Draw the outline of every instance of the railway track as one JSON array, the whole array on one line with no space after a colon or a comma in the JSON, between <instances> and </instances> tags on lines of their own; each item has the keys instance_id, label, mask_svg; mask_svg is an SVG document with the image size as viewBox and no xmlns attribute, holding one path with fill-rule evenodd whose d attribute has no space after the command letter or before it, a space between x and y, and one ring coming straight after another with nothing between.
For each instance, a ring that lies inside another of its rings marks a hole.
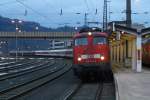
<instances>
[{"instance_id":1,"label":"railway track","mask_svg":"<svg viewBox=\"0 0 150 100\"><path fill-rule=\"evenodd\" d=\"M28 63L24 65L20 65L16 67L20 67L21 67L20 71L19 68L18 69L16 68L13 69L13 67L9 68L13 70L7 70L7 72L4 71L4 73L7 73L5 74L0 76L0 81L7 80L11 78L12 78L22 75L35 71L41 68L41 67L51 63L52 64L54 64L53 60L52 62L44 61L39 61L41 62L36 62ZM25 68L22 68L23 67Z\"/></svg>"},{"instance_id":2,"label":"railway track","mask_svg":"<svg viewBox=\"0 0 150 100\"><path fill-rule=\"evenodd\" d=\"M32 68L34 69L30 69L18 72L18 73L10 75L7 75L4 77L5 76L1 77L0 82L0 83L2 87L0 87L0 93L4 92L4 91L17 86L24 83L30 81L30 77L31 79L35 78L36 74L37 76L41 73L38 72L41 71L44 69L46 70L47 68L54 65L56 63L52 62L48 62L50 63L38 64L40 65L34 65L37 66ZM10 83L9 82L11 82L11 86ZM25 80L26 78L26 81Z\"/></svg>"},{"instance_id":3,"label":"railway track","mask_svg":"<svg viewBox=\"0 0 150 100\"><path fill-rule=\"evenodd\" d=\"M82 83L78 85L76 89L66 96L64 100L100 100L97 98L101 97L98 95L101 93L102 89L102 84L98 83L92 83L86 84Z\"/></svg>"},{"instance_id":4,"label":"railway track","mask_svg":"<svg viewBox=\"0 0 150 100\"><path fill-rule=\"evenodd\" d=\"M20 61L14 62L12 63L12 60L11 63L9 61L8 62L5 62L6 64L3 63L0 63L1 65L0 65L0 77L5 76L7 74L7 75L12 73L15 73L14 70L17 70L25 67L28 67L29 65L32 65L32 62L35 63L35 62L33 62L33 60L30 61L25 59L24 60L20 60ZM30 64L28 65L28 64ZM31 61L32 61L32 62ZM27 66L26 66L27 65Z\"/></svg>"},{"instance_id":5,"label":"railway track","mask_svg":"<svg viewBox=\"0 0 150 100\"><path fill-rule=\"evenodd\" d=\"M48 70L48 66L42 69L35 72L32 72L32 74L29 74L35 76L27 80L24 80L23 82L16 84L13 86L5 88L4 89L0 91L0 100L10 100L15 99L20 96L23 95L24 95L30 91L31 91L42 86L43 84L47 84L46 83L51 81L62 75L71 69L72 63L63 63L65 62L61 63L59 62L54 66L52 67L54 68L50 68L50 66Z\"/></svg>"},{"instance_id":6,"label":"railway track","mask_svg":"<svg viewBox=\"0 0 150 100\"><path fill-rule=\"evenodd\" d=\"M13 59L11 60L2 60L0 63L0 68L3 67L1 68L9 66L16 64L19 64L23 62L28 61L27 59L18 59L17 61Z\"/></svg>"},{"instance_id":7,"label":"railway track","mask_svg":"<svg viewBox=\"0 0 150 100\"><path fill-rule=\"evenodd\" d=\"M18 63L13 64L8 66L0 67L0 72L9 72L9 70L12 70L24 67L30 65L35 64L33 63L38 63L38 61L34 62L36 61L33 60L29 61L25 61Z\"/></svg>"},{"instance_id":8,"label":"railway track","mask_svg":"<svg viewBox=\"0 0 150 100\"><path fill-rule=\"evenodd\" d=\"M63 100L115 100L115 86L113 81L109 81L108 83L108 79L107 81L93 82L82 83L82 82L80 83L74 88L68 91L63 98Z\"/></svg>"}]
</instances>

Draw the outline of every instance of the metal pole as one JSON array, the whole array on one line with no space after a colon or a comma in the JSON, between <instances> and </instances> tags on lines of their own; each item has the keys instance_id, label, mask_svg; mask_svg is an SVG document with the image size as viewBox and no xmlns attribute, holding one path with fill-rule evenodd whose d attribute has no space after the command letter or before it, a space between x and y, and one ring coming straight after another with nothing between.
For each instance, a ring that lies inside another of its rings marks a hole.
<instances>
[{"instance_id":1,"label":"metal pole","mask_svg":"<svg viewBox=\"0 0 150 100\"><path fill-rule=\"evenodd\" d=\"M18 26L16 22L16 62L18 58L18 45L17 38Z\"/></svg>"},{"instance_id":2,"label":"metal pole","mask_svg":"<svg viewBox=\"0 0 150 100\"><path fill-rule=\"evenodd\" d=\"M131 16L131 0L126 0L126 21L127 27L131 27L132 22L131 19L132 21Z\"/></svg>"},{"instance_id":3,"label":"metal pole","mask_svg":"<svg viewBox=\"0 0 150 100\"><path fill-rule=\"evenodd\" d=\"M137 67L136 71L138 72L142 72L142 38L140 34L138 34L136 41L137 51L136 49L137 55ZM139 32L138 31L138 33L139 33Z\"/></svg>"},{"instance_id":4,"label":"metal pole","mask_svg":"<svg viewBox=\"0 0 150 100\"><path fill-rule=\"evenodd\" d=\"M107 29L107 0L104 0L103 15L103 31L106 31Z\"/></svg>"},{"instance_id":5,"label":"metal pole","mask_svg":"<svg viewBox=\"0 0 150 100\"><path fill-rule=\"evenodd\" d=\"M87 17L88 13L85 13L84 24L86 27L87 25Z\"/></svg>"}]
</instances>

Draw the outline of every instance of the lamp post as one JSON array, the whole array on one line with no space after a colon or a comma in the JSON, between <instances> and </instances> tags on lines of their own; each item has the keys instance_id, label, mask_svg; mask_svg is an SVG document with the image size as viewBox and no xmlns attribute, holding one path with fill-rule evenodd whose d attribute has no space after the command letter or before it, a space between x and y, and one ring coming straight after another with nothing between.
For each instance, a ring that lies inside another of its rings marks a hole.
<instances>
[{"instance_id":1,"label":"lamp post","mask_svg":"<svg viewBox=\"0 0 150 100\"><path fill-rule=\"evenodd\" d=\"M13 25L14 23L15 25L15 30L16 30L15 34L16 32L15 37L15 41L16 49L15 56L17 62L18 56L18 39L17 35L19 34L16 34L22 31L20 30L19 29L18 24L21 24L23 22L20 20L13 20L11 21Z\"/></svg>"},{"instance_id":2,"label":"lamp post","mask_svg":"<svg viewBox=\"0 0 150 100\"><path fill-rule=\"evenodd\" d=\"M38 31L39 29L38 25L37 27L36 25L35 30Z\"/></svg>"},{"instance_id":3,"label":"lamp post","mask_svg":"<svg viewBox=\"0 0 150 100\"><path fill-rule=\"evenodd\" d=\"M38 50L39 49L38 40L36 40L36 44L35 49ZM39 28L37 25L35 28L35 32L38 32Z\"/></svg>"},{"instance_id":4,"label":"lamp post","mask_svg":"<svg viewBox=\"0 0 150 100\"><path fill-rule=\"evenodd\" d=\"M131 0L126 0L126 25L129 27L131 27L132 21L132 19L131 16L132 18L131 13L132 13L131 10Z\"/></svg>"}]
</instances>

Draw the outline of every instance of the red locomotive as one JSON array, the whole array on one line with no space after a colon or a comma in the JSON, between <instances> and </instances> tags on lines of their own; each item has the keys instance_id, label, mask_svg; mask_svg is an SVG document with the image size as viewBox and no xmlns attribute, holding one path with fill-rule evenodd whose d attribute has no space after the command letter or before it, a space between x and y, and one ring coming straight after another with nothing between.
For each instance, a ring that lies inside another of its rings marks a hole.
<instances>
[{"instance_id":1,"label":"red locomotive","mask_svg":"<svg viewBox=\"0 0 150 100\"><path fill-rule=\"evenodd\" d=\"M110 55L109 51L110 51L108 43L108 34L104 32L102 32L98 29L88 28L89 29L84 29L82 30L74 36L73 56L74 60L73 58L74 64L73 68L75 75L76 75L80 77L81 75L81 73L88 72L97 72L107 70L111 69L110 68Z\"/></svg>"},{"instance_id":2,"label":"red locomotive","mask_svg":"<svg viewBox=\"0 0 150 100\"><path fill-rule=\"evenodd\" d=\"M150 37L149 39L145 39L143 40L142 49L143 47L142 60L143 64L148 65L149 67L150 63Z\"/></svg>"}]
</instances>

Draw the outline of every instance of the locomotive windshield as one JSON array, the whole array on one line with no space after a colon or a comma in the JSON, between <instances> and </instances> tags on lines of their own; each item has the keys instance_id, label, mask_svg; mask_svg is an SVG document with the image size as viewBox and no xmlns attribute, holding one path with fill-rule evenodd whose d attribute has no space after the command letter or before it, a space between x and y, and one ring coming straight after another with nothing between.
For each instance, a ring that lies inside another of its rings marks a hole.
<instances>
[{"instance_id":1,"label":"locomotive windshield","mask_svg":"<svg viewBox=\"0 0 150 100\"><path fill-rule=\"evenodd\" d=\"M88 43L88 42L87 38L79 38L75 39L75 46L82 45L87 45Z\"/></svg>"},{"instance_id":2,"label":"locomotive windshield","mask_svg":"<svg viewBox=\"0 0 150 100\"><path fill-rule=\"evenodd\" d=\"M94 37L93 42L93 44L106 44L107 42L106 38L104 37Z\"/></svg>"}]
</instances>

